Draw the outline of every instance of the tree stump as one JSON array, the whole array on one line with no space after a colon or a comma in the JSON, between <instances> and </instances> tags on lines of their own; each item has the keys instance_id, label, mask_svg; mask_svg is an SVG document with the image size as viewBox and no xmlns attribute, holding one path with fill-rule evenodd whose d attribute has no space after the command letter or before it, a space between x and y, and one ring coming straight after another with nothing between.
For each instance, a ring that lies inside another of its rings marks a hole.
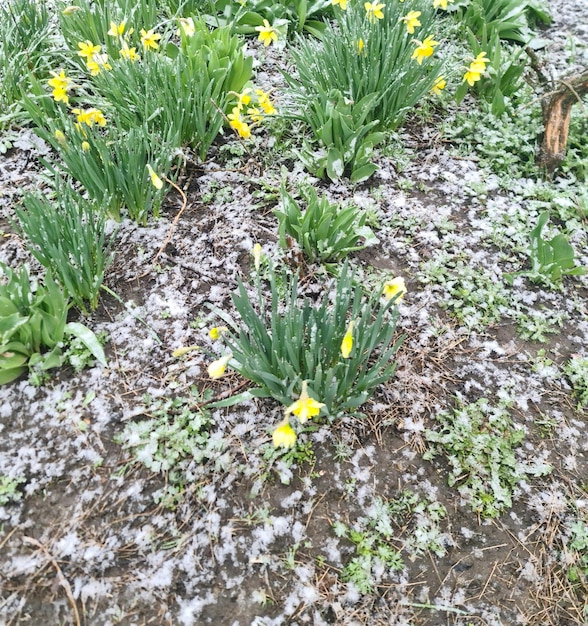
<instances>
[{"instance_id":1,"label":"tree stump","mask_svg":"<svg viewBox=\"0 0 588 626\"><path fill-rule=\"evenodd\" d=\"M588 69L581 74L561 80L561 86L555 91L548 94L542 101L544 130L541 147L538 158L538 164L544 167L547 173L551 175L560 164L565 155L572 105L581 101L582 96L588 93Z\"/></svg>"}]
</instances>

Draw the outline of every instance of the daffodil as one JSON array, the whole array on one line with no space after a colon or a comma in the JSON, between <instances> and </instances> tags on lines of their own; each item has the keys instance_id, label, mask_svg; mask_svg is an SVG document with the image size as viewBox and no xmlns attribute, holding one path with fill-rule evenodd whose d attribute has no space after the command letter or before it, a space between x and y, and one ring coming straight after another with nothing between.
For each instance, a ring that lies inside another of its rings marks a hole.
<instances>
[{"instance_id":1,"label":"daffodil","mask_svg":"<svg viewBox=\"0 0 588 626\"><path fill-rule=\"evenodd\" d=\"M254 266L257 272L259 270L261 262L261 257L262 249L261 244L257 243L253 246L252 250L252 254L254 259Z\"/></svg>"},{"instance_id":2,"label":"daffodil","mask_svg":"<svg viewBox=\"0 0 588 626\"><path fill-rule=\"evenodd\" d=\"M399 302L403 297L406 292L406 288L404 278L400 277L395 278L385 282L384 285L382 294L388 301L396 296L396 302Z\"/></svg>"},{"instance_id":3,"label":"daffodil","mask_svg":"<svg viewBox=\"0 0 588 626\"><path fill-rule=\"evenodd\" d=\"M86 65L92 76L95 76L99 74L102 69L107 71L112 69L112 67L109 63L107 54L94 54L91 60L87 60Z\"/></svg>"},{"instance_id":4,"label":"daffodil","mask_svg":"<svg viewBox=\"0 0 588 626\"><path fill-rule=\"evenodd\" d=\"M251 88L246 88L243 92L237 95L237 107L240 111L244 106L248 106L251 101Z\"/></svg>"},{"instance_id":5,"label":"daffodil","mask_svg":"<svg viewBox=\"0 0 588 626\"><path fill-rule=\"evenodd\" d=\"M471 86L473 86L475 82L480 81L482 72L476 70L468 69L464 74L463 81L468 83Z\"/></svg>"},{"instance_id":6,"label":"daffodil","mask_svg":"<svg viewBox=\"0 0 588 626\"><path fill-rule=\"evenodd\" d=\"M72 113L76 115L76 121L80 124L85 124L91 127L95 123L103 128L107 122L105 117L100 109L91 108L84 110L77 108L72 109Z\"/></svg>"},{"instance_id":7,"label":"daffodil","mask_svg":"<svg viewBox=\"0 0 588 626\"><path fill-rule=\"evenodd\" d=\"M442 76L438 76L435 80L435 81L431 89L431 92L436 95L439 95L446 85L446 81L445 80Z\"/></svg>"},{"instance_id":8,"label":"daffodil","mask_svg":"<svg viewBox=\"0 0 588 626\"><path fill-rule=\"evenodd\" d=\"M67 94L71 84L71 79L65 76L64 70L60 70L59 74L52 71L51 73L53 77L46 82L53 89L52 96L56 102L63 101L66 105L69 102Z\"/></svg>"},{"instance_id":9,"label":"daffodil","mask_svg":"<svg viewBox=\"0 0 588 626\"><path fill-rule=\"evenodd\" d=\"M476 57L470 64L470 70L475 71L479 71L483 72L485 70L486 64L490 62L490 59L487 58L485 52L480 52Z\"/></svg>"},{"instance_id":10,"label":"daffodil","mask_svg":"<svg viewBox=\"0 0 588 626\"><path fill-rule=\"evenodd\" d=\"M211 327L209 331L208 332L209 338L214 341L218 340L222 334L228 330L228 328L224 326L220 326L222 327Z\"/></svg>"},{"instance_id":11,"label":"daffodil","mask_svg":"<svg viewBox=\"0 0 588 626\"><path fill-rule=\"evenodd\" d=\"M374 2L365 2L364 7L368 20L373 22L377 19L383 19L384 15L382 9L387 5L378 3L377 0Z\"/></svg>"},{"instance_id":12,"label":"daffodil","mask_svg":"<svg viewBox=\"0 0 588 626\"><path fill-rule=\"evenodd\" d=\"M134 47L129 48L125 41L125 43L123 43L123 47L119 50L119 54L121 58L129 60L133 62L140 60L140 55L136 52L136 48Z\"/></svg>"},{"instance_id":13,"label":"daffodil","mask_svg":"<svg viewBox=\"0 0 588 626\"><path fill-rule=\"evenodd\" d=\"M446 11L448 2L452 4L454 0L433 0L433 8L440 8Z\"/></svg>"},{"instance_id":14,"label":"daffodil","mask_svg":"<svg viewBox=\"0 0 588 626\"><path fill-rule=\"evenodd\" d=\"M419 65L422 64L422 60L430 56L434 53L434 47L438 45L438 42L433 40L433 36L429 36L422 41L416 40L413 42L417 44L416 49L412 52L411 58L416 60Z\"/></svg>"},{"instance_id":15,"label":"daffodil","mask_svg":"<svg viewBox=\"0 0 588 626\"><path fill-rule=\"evenodd\" d=\"M463 81L468 83L471 86L473 86L475 82L479 81L483 72L485 71L486 65L490 60L486 56L486 52L480 52L471 62L468 68L463 77Z\"/></svg>"},{"instance_id":16,"label":"daffodil","mask_svg":"<svg viewBox=\"0 0 588 626\"><path fill-rule=\"evenodd\" d=\"M158 190L162 189L163 185L163 182L155 172L150 164L147 164L146 168L147 166L148 171L151 181L152 185Z\"/></svg>"},{"instance_id":17,"label":"daffodil","mask_svg":"<svg viewBox=\"0 0 588 626\"><path fill-rule=\"evenodd\" d=\"M363 38L359 38L356 43L356 50L358 55L360 55L362 52L364 48L364 43Z\"/></svg>"},{"instance_id":18,"label":"daffodil","mask_svg":"<svg viewBox=\"0 0 588 626\"><path fill-rule=\"evenodd\" d=\"M81 146L82 151L84 152L88 152L90 149L90 145L88 141L82 141Z\"/></svg>"},{"instance_id":19,"label":"daffodil","mask_svg":"<svg viewBox=\"0 0 588 626\"><path fill-rule=\"evenodd\" d=\"M299 399L285 409L285 414L287 415L291 413L297 416L300 422L303 423L310 418L319 414L322 407L326 405L323 403L318 402L309 396L307 390L307 381L303 381L301 393Z\"/></svg>"},{"instance_id":20,"label":"daffodil","mask_svg":"<svg viewBox=\"0 0 588 626\"><path fill-rule=\"evenodd\" d=\"M247 110L247 114L248 114L252 122L256 123L261 121L263 118L262 112L256 107L249 107Z\"/></svg>"},{"instance_id":21,"label":"daffodil","mask_svg":"<svg viewBox=\"0 0 588 626\"><path fill-rule=\"evenodd\" d=\"M210 378L214 379L218 379L224 375L227 366L232 357L231 352L223 357L220 358L214 361L208 366L207 371Z\"/></svg>"},{"instance_id":22,"label":"daffodil","mask_svg":"<svg viewBox=\"0 0 588 626\"><path fill-rule=\"evenodd\" d=\"M403 21L406 26L408 34L413 34L416 27L422 25L418 19L422 13L419 11L410 11L406 16L399 18L399 21Z\"/></svg>"},{"instance_id":23,"label":"daffodil","mask_svg":"<svg viewBox=\"0 0 588 626\"><path fill-rule=\"evenodd\" d=\"M177 31L179 36L181 30L186 37L192 37L195 33L195 27L193 19L190 17L186 18L179 18L180 29Z\"/></svg>"},{"instance_id":24,"label":"daffodil","mask_svg":"<svg viewBox=\"0 0 588 626\"><path fill-rule=\"evenodd\" d=\"M179 358L192 351L199 349L199 346L195 345L191 345L189 346L184 346L177 348L173 350L172 355L175 358Z\"/></svg>"},{"instance_id":25,"label":"daffodil","mask_svg":"<svg viewBox=\"0 0 588 626\"><path fill-rule=\"evenodd\" d=\"M347 0L331 0L331 5L337 6L338 5L342 10L346 10L347 6Z\"/></svg>"},{"instance_id":26,"label":"daffodil","mask_svg":"<svg viewBox=\"0 0 588 626\"><path fill-rule=\"evenodd\" d=\"M148 31L141 29L140 33L141 37L141 42L145 50L150 48L155 50L159 48L158 40L161 39L161 35L154 33L152 29Z\"/></svg>"},{"instance_id":27,"label":"daffodil","mask_svg":"<svg viewBox=\"0 0 588 626\"><path fill-rule=\"evenodd\" d=\"M93 44L88 39L84 42L78 42L77 45L80 49L77 54L88 61L92 60L95 54L99 54L102 46Z\"/></svg>"},{"instance_id":28,"label":"daffodil","mask_svg":"<svg viewBox=\"0 0 588 626\"><path fill-rule=\"evenodd\" d=\"M61 130L57 129L56 129L54 133L54 136L57 141L60 145L65 146L66 144L66 138L64 134Z\"/></svg>"},{"instance_id":29,"label":"daffodil","mask_svg":"<svg viewBox=\"0 0 588 626\"><path fill-rule=\"evenodd\" d=\"M283 447L288 448L294 445L296 441L296 434L286 419L279 424L274 431L272 437L274 448Z\"/></svg>"},{"instance_id":30,"label":"daffodil","mask_svg":"<svg viewBox=\"0 0 588 626\"><path fill-rule=\"evenodd\" d=\"M70 5L65 8L62 12L63 15L68 16L76 12L77 11L81 10L81 7L72 5Z\"/></svg>"},{"instance_id":31,"label":"daffodil","mask_svg":"<svg viewBox=\"0 0 588 626\"><path fill-rule=\"evenodd\" d=\"M255 30L259 33L258 40L262 42L266 48L268 46L273 42L276 42L278 39L278 31L274 27L270 25L267 19L263 19L263 25L255 27Z\"/></svg>"},{"instance_id":32,"label":"daffodil","mask_svg":"<svg viewBox=\"0 0 588 626\"><path fill-rule=\"evenodd\" d=\"M345 334L341 343L340 352L341 350L341 356L346 359L350 356L353 346L353 335L354 321L350 321Z\"/></svg>"},{"instance_id":33,"label":"daffodil","mask_svg":"<svg viewBox=\"0 0 588 626\"><path fill-rule=\"evenodd\" d=\"M119 37L123 35L125 28L125 22L123 21L118 24L112 21L110 23L110 28L106 34L112 37Z\"/></svg>"},{"instance_id":34,"label":"daffodil","mask_svg":"<svg viewBox=\"0 0 588 626\"><path fill-rule=\"evenodd\" d=\"M257 97L258 104L262 109L266 115L273 115L276 111L273 105L270 100L269 95L260 89L256 89L255 93Z\"/></svg>"},{"instance_id":35,"label":"daffodil","mask_svg":"<svg viewBox=\"0 0 588 626\"><path fill-rule=\"evenodd\" d=\"M234 107L231 114L226 115L229 121L230 127L234 129L238 134L241 138L246 139L250 138L251 132L250 128L247 123L242 120L240 112L238 107Z\"/></svg>"}]
</instances>

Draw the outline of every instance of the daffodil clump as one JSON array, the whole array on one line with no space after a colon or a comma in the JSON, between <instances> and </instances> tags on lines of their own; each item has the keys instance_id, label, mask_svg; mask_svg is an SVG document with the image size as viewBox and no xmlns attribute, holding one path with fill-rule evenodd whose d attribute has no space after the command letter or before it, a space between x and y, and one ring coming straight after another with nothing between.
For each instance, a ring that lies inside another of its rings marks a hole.
<instances>
[{"instance_id":1,"label":"daffodil clump","mask_svg":"<svg viewBox=\"0 0 588 626\"><path fill-rule=\"evenodd\" d=\"M319 116L314 103L321 100L327 109L327 96L337 90L344 94L351 107L368 102L372 97L376 104L368 111L361 110L356 113L366 125L376 120L376 131L398 127L407 112L423 97L433 90L438 93L445 85L441 83L443 58L438 53L442 46L441 37L434 33L438 28L438 14L431 0L413 0L409 3L393 2L337 2L336 24L328 24L319 40L300 40L291 53L298 75L286 76L295 99L312 128L323 128L324 124L316 124L312 118Z\"/></svg>"},{"instance_id":2,"label":"daffodil clump","mask_svg":"<svg viewBox=\"0 0 588 626\"><path fill-rule=\"evenodd\" d=\"M221 332L220 327L212 328L208 336L223 343L222 355L207 366L210 379L220 379L229 367L254 384L253 389L217 404L224 407L250 397L272 397L285 407L283 418L273 430L272 440L276 447L291 447L296 441L296 432L308 422L320 417L331 419L347 413L358 414L358 409L370 396L377 386L389 380L395 369L393 358L400 342L394 339L398 300L407 292L402 277L389 281L373 292L365 291L345 262L338 277L332 280L319 302L314 303L299 294L297 278L282 271L278 274L270 263L268 276L271 301L267 303L259 272L254 273L257 295L251 300L242 282L232 298L239 321L219 310L213 310L227 325ZM279 290L278 282L285 287Z\"/></svg>"},{"instance_id":3,"label":"daffodil clump","mask_svg":"<svg viewBox=\"0 0 588 626\"><path fill-rule=\"evenodd\" d=\"M268 93L260 89L255 89L248 87L238 94L234 94L237 98L236 106L233 107L231 112L227 116L230 128L234 130L239 137L243 139L249 139L251 135L251 128L262 121L264 117L274 115L276 111Z\"/></svg>"}]
</instances>

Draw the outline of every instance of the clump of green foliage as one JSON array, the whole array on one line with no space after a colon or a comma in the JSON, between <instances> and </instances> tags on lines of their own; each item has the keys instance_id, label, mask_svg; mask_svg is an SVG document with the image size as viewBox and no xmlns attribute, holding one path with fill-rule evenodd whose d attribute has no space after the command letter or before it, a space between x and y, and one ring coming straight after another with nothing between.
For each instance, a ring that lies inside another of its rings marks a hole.
<instances>
[{"instance_id":1,"label":"clump of green foliage","mask_svg":"<svg viewBox=\"0 0 588 626\"><path fill-rule=\"evenodd\" d=\"M562 369L564 373L568 378L571 384L574 396L578 402L578 407L580 408L588 405L588 358L577 355L569 359Z\"/></svg>"},{"instance_id":2,"label":"clump of green foliage","mask_svg":"<svg viewBox=\"0 0 588 626\"><path fill-rule=\"evenodd\" d=\"M561 287L562 276L577 276L586 274L586 268L575 265L574 258L574 250L565 234L560 233L548 240L542 239L542 232L550 217L549 212L546 211L540 214L536 226L530 233L529 258L531 262L531 270L517 272L516 275L527 276L532 282L541 284L548 287L557 288ZM514 275L507 275L511 280Z\"/></svg>"},{"instance_id":3,"label":"clump of green foliage","mask_svg":"<svg viewBox=\"0 0 588 626\"><path fill-rule=\"evenodd\" d=\"M409 491L403 491L394 499L375 498L365 516L361 517L351 527L337 520L333 525L335 534L350 541L354 547L354 554L341 571L341 579L345 582L350 582L362 593L371 593L376 585L381 581L383 571L394 572L404 569L402 554L408 555L411 560L427 552L442 556L446 552L439 522L446 516L446 509L438 502L429 502L418 495Z\"/></svg>"},{"instance_id":4,"label":"clump of green foliage","mask_svg":"<svg viewBox=\"0 0 588 626\"><path fill-rule=\"evenodd\" d=\"M383 301L381 289L368 293L357 280L346 262L317 303L301 295L297 276L269 267L268 278L271 301L266 305L263 283L257 275L254 297L250 297L247 289L241 281L232 301L239 318L237 322L222 310L212 309L227 324L230 330L222 336L231 356L229 365L256 386L244 396L272 397L287 407L300 394L306 381L311 396L324 404L324 413L331 418L347 413L354 413L370 396L376 387L390 379L395 369L394 355L401 341L394 341L397 310L395 298ZM352 347L348 356L342 356L342 342L349 330L349 322L353 322ZM234 403L243 398L242 394L223 404Z\"/></svg>"},{"instance_id":5,"label":"clump of green foliage","mask_svg":"<svg viewBox=\"0 0 588 626\"><path fill-rule=\"evenodd\" d=\"M457 485L459 492L473 510L483 517L496 517L512 505L512 495L517 483L528 475L541 475L549 472L551 468L543 464L527 465L517 460L514 451L524 437L524 431L513 426L505 402L493 407L487 399L483 398L471 404L460 404L454 409L438 413L435 417L439 430L426 430L425 438L431 446L423 456L428 461L442 454L449 463L448 485Z\"/></svg>"},{"instance_id":6,"label":"clump of green foliage","mask_svg":"<svg viewBox=\"0 0 588 626\"><path fill-rule=\"evenodd\" d=\"M224 469L229 460L224 453L225 444L222 439L211 436L211 420L210 413L205 406L211 396L210 392L201 393L193 386L187 395L174 397L152 398L148 396L143 397L144 412L139 419L128 422L122 432L114 438L123 448L130 451L135 461L139 462L152 472L164 474L166 479L166 487L154 494L154 499L163 506L172 508L176 506L190 480L191 473L190 466L195 463L213 462L216 469Z\"/></svg>"},{"instance_id":7,"label":"clump of green foliage","mask_svg":"<svg viewBox=\"0 0 588 626\"><path fill-rule=\"evenodd\" d=\"M362 249L377 241L371 229L366 225L367 215L351 205L345 206L330 203L325 195L319 199L315 190L309 186L300 189L307 206L303 212L299 205L283 186L281 192L281 206L273 212L278 220L278 235L282 247L287 247L287 237L293 239L309 260L325 263L340 261L351 252Z\"/></svg>"},{"instance_id":8,"label":"clump of green foliage","mask_svg":"<svg viewBox=\"0 0 588 626\"><path fill-rule=\"evenodd\" d=\"M102 347L94 334L83 324L75 322L66 323L69 303L63 292L48 273L41 282L31 280L27 268L22 265L17 272L0 263L0 384L11 382L29 370L37 369L42 371L62 365L64 358L63 349L68 337L72 336L81 340L93 355L101 364L106 365L106 359Z\"/></svg>"},{"instance_id":9,"label":"clump of green foliage","mask_svg":"<svg viewBox=\"0 0 588 626\"><path fill-rule=\"evenodd\" d=\"M112 259L109 250L113 237L107 242L105 231L105 208L86 198L71 186L57 178L50 197L29 193L23 195L21 207L15 209L20 227L30 244L29 249L38 261L49 271L53 271L57 279L79 309L85 313L96 308L98 301L98 296L104 277L104 273Z\"/></svg>"}]
</instances>

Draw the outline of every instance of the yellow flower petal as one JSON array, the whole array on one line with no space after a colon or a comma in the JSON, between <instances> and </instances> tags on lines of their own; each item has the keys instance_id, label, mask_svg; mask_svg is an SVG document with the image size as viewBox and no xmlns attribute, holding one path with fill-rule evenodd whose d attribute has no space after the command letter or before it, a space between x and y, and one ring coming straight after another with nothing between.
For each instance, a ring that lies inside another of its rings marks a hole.
<instances>
[{"instance_id":1,"label":"yellow flower petal","mask_svg":"<svg viewBox=\"0 0 588 626\"><path fill-rule=\"evenodd\" d=\"M158 190L162 189L163 185L162 181L152 168L151 165L147 164L147 167L150 178L152 183L154 187Z\"/></svg>"},{"instance_id":2,"label":"yellow flower petal","mask_svg":"<svg viewBox=\"0 0 588 626\"><path fill-rule=\"evenodd\" d=\"M207 369L208 376L212 379L218 379L222 377L231 358L232 358L232 354L229 354L212 362Z\"/></svg>"},{"instance_id":3,"label":"yellow flower petal","mask_svg":"<svg viewBox=\"0 0 588 626\"><path fill-rule=\"evenodd\" d=\"M340 347L341 355L345 359L349 357L353 347L353 332L354 322L350 321Z\"/></svg>"},{"instance_id":4,"label":"yellow flower petal","mask_svg":"<svg viewBox=\"0 0 588 626\"><path fill-rule=\"evenodd\" d=\"M404 278L400 277L397 277L393 279L388 281L384 285L382 294L388 301L397 295L396 302L399 302L403 297L406 292L406 288Z\"/></svg>"},{"instance_id":5,"label":"yellow flower petal","mask_svg":"<svg viewBox=\"0 0 588 626\"><path fill-rule=\"evenodd\" d=\"M303 381L302 386L302 390L299 399L285 409L285 415L292 413L297 416L302 424L310 418L319 414L321 409L325 405L309 397L307 391L307 381Z\"/></svg>"},{"instance_id":6,"label":"yellow flower petal","mask_svg":"<svg viewBox=\"0 0 588 626\"><path fill-rule=\"evenodd\" d=\"M288 448L294 445L296 441L296 434L287 421L284 421L277 426L273 433L272 438L274 447L283 447Z\"/></svg>"}]
</instances>

